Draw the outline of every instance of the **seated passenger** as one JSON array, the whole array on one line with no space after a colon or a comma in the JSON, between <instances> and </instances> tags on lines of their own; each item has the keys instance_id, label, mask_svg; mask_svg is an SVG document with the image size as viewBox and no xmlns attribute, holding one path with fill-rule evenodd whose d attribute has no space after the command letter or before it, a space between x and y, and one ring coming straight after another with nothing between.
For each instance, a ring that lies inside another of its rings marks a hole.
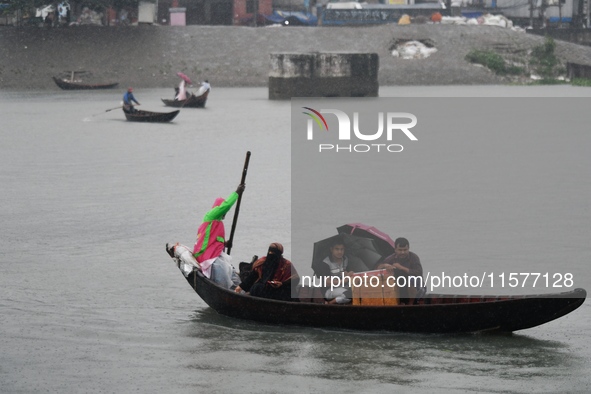
<instances>
[{"instance_id":1,"label":"seated passenger","mask_svg":"<svg viewBox=\"0 0 591 394\"><path fill-rule=\"evenodd\" d=\"M195 270L199 270L207 277L206 272L196 259L192 252L192 248L190 248L177 242L176 244L166 244L166 250L170 257L174 259L178 267L186 278ZM211 271L216 272L216 276L211 275L210 279L219 285L226 288L231 289L239 282L238 274L231 263L231 257L225 253L223 251L216 260L210 267ZM222 280L219 278L225 278Z\"/></svg>"},{"instance_id":2,"label":"seated passenger","mask_svg":"<svg viewBox=\"0 0 591 394\"><path fill-rule=\"evenodd\" d=\"M395 240L395 253L388 257L375 268L380 269L386 269L393 273L395 277L405 277L406 286L400 287L400 295L402 303L413 303L418 291L423 287L422 279L423 269L419 257L414 253L409 251L409 241L405 238L400 237Z\"/></svg>"},{"instance_id":3,"label":"seated passenger","mask_svg":"<svg viewBox=\"0 0 591 394\"><path fill-rule=\"evenodd\" d=\"M283 257L283 246L279 243L275 242L270 244L267 255L259 259L254 262L250 273L235 290L237 292L245 291L251 295L257 297L288 301L297 301L297 299L292 299L291 289L299 284L299 276L295 268L290 261Z\"/></svg>"},{"instance_id":4,"label":"seated passenger","mask_svg":"<svg viewBox=\"0 0 591 394\"><path fill-rule=\"evenodd\" d=\"M320 262L313 265L314 275L321 278L323 282L329 284L330 280L324 281L324 277L329 277L336 276L340 278L352 275L353 271L349 269L349 260L345 253L345 245L341 239L337 238L331 246L329 251L329 255ZM352 293L350 287L339 287L333 288L326 286L322 289L327 303L332 304L336 303L341 304L351 303Z\"/></svg>"},{"instance_id":5,"label":"seated passenger","mask_svg":"<svg viewBox=\"0 0 591 394\"><path fill-rule=\"evenodd\" d=\"M195 94L196 96L200 96L204 94L206 92L211 90L211 86L208 81L209 80L204 80L206 81L201 82L201 85L198 90Z\"/></svg>"}]
</instances>

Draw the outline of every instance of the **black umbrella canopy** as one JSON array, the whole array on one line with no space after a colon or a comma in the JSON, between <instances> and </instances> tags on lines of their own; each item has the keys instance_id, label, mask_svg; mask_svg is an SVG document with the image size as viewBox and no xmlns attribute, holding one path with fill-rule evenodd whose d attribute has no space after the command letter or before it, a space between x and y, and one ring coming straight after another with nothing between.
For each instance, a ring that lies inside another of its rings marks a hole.
<instances>
[{"instance_id":1,"label":"black umbrella canopy","mask_svg":"<svg viewBox=\"0 0 591 394\"><path fill-rule=\"evenodd\" d=\"M342 243L342 237L339 235L335 235L328 238L318 241L314 243L312 268L314 268L314 262L320 262L329 255L331 246L333 246L336 242L341 241Z\"/></svg>"},{"instance_id":2,"label":"black umbrella canopy","mask_svg":"<svg viewBox=\"0 0 591 394\"><path fill-rule=\"evenodd\" d=\"M369 238L375 241L378 251L383 257L387 257L395 252L395 247L394 242L391 237L387 234L372 226L361 223L353 223L349 224L346 224L336 228L339 233L355 235L360 237Z\"/></svg>"},{"instance_id":3,"label":"black umbrella canopy","mask_svg":"<svg viewBox=\"0 0 591 394\"><path fill-rule=\"evenodd\" d=\"M375 241L373 239L360 237L355 235L345 234L340 234L343 238L346 252L348 255L357 257L362 260L365 265L369 268L375 267L376 263L384 257L379 251Z\"/></svg>"},{"instance_id":4,"label":"black umbrella canopy","mask_svg":"<svg viewBox=\"0 0 591 394\"><path fill-rule=\"evenodd\" d=\"M345 246L345 254L349 260L349 265L348 269L355 272L361 272L371 270L377 261L381 260L382 256L378 251L374 241L372 239L346 234L338 234L314 243L314 247L312 265L312 267L316 273L318 265L330 254L330 248L337 243L343 243Z\"/></svg>"}]
</instances>

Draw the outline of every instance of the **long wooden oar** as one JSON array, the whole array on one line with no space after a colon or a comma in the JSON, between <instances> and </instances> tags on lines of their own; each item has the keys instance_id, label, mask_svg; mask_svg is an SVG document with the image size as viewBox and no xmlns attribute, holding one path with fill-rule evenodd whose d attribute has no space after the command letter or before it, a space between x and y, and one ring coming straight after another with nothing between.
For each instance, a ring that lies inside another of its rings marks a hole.
<instances>
[{"instance_id":1,"label":"long wooden oar","mask_svg":"<svg viewBox=\"0 0 591 394\"><path fill-rule=\"evenodd\" d=\"M230 245L227 250L227 254L229 255L231 250L233 238L236 226L241 202L242 194L240 194L237 201L231 231L228 243ZM247 173L251 152L247 151L244 165L241 178L240 184L245 184L245 181Z\"/></svg>"},{"instance_id":2,"label":"long wooden oar","mask_svg":"<svg viewBox=\"0 0 591 394\"><path fill-rule=\"evenodd\" d=\"M105 112L108 112L114 110L123 108L123 104L120 105L120 106L112 108L105 110ZM135 104L134 107L136 106L140 106L142 104Z\"/></svg>"},{"instance_id":3,"label":"long wooden oar","mask_svg":"<svg viewBox=\"0 0 591 394\"><path fill-rule=\"evenodd\" d=\"M119 109L123 108L123 104L120 105L120 106L108 109L103 112L96 114L90 115L93 116L97 116L113 110ZM138 106L141 104L137 104L134 106Z\"/></svg>"}]
</instances>

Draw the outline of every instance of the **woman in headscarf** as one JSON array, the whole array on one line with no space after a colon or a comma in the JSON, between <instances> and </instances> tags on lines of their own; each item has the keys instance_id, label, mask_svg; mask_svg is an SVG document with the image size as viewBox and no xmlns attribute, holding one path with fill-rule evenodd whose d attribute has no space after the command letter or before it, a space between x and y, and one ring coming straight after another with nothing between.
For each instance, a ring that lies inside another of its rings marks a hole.
<instances>
[{"instance_id":1,"label":"woman in headscarf","mask_svg":"<svg viewBox=\"0 0 591 394\"><path fill-rule=\"evenodd\" d=\"M243 290L253 296L272 299L290 301L297 301L297 297L292 299L291 294L292 286L297 286L299 282L299 276L295 268L290 261L283 257L283 245L277 242L270 244L267 255L255 261L250 275L234 290L239 293Z\"/></svg>"}]
</instances>

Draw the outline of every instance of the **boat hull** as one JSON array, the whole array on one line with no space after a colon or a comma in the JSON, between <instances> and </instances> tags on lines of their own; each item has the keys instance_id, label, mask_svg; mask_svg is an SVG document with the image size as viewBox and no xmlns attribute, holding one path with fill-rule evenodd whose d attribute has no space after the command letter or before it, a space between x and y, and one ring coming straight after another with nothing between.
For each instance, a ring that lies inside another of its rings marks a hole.
<instances>
[{"instance_id":1,"label":"boat hull","mask_svg":"<svg viewBox=\"0 0 591 394\"><path fill-rule=\"evenodd\" d=\"M138 110L132 113L124 111L123 111L128 121L136 122L159 123L164 123L172 121L178 114L180 110L164 113L146 111Z\"/></svg>"},{"instance_id":2,"label":"boat hull","mask_svg":"<svg viewBox=\"0 0 591 394\"><path fill-rule=\"evenodd\" d=\"M475 296L455 296L471 300L467 302L452 303L453 299L444 300L434 295L427 296L420 305L375 306L353 305L329 305L307 302L289 302L264 299L236 293L218 286L206 278L198 271L194 271L185 278L197 293L208 305L219 313L234 318L243 319L272 324L291 325L372 331L430 333L512 332L537 326L559 318L578 308L584 301L586 294L585 289L577 289L570 292L548 295L501 297L482 297L482 301L474 301ZM430 304L434 299L442 303Z\"/></svg>"},{"instance_id":3,"label":"boat hull","mask_svg":"<svg viewBox=\"0 0 591 394\"><path fill-rule=\"evenodd\" d=\"M70 82L59 78L53 77L53 79L57 86L64 90L91 90L106 89L110 89L116 87L120 83L116 82L99 84L87 84L79 82Z\"/></svg>"},{"instance_id":4,"label":"boat hull","mask_svg":"<svg viewBox=\"0 0 591 394\"><path fill-rule=\"evenodd\" d=\"M167 106L179 108L204 108L206 103L209 92L209 90L199 96L192 95L188 99L184 100L177 100L161 99L163 103Z\"/></svg>"}]
</instances>

